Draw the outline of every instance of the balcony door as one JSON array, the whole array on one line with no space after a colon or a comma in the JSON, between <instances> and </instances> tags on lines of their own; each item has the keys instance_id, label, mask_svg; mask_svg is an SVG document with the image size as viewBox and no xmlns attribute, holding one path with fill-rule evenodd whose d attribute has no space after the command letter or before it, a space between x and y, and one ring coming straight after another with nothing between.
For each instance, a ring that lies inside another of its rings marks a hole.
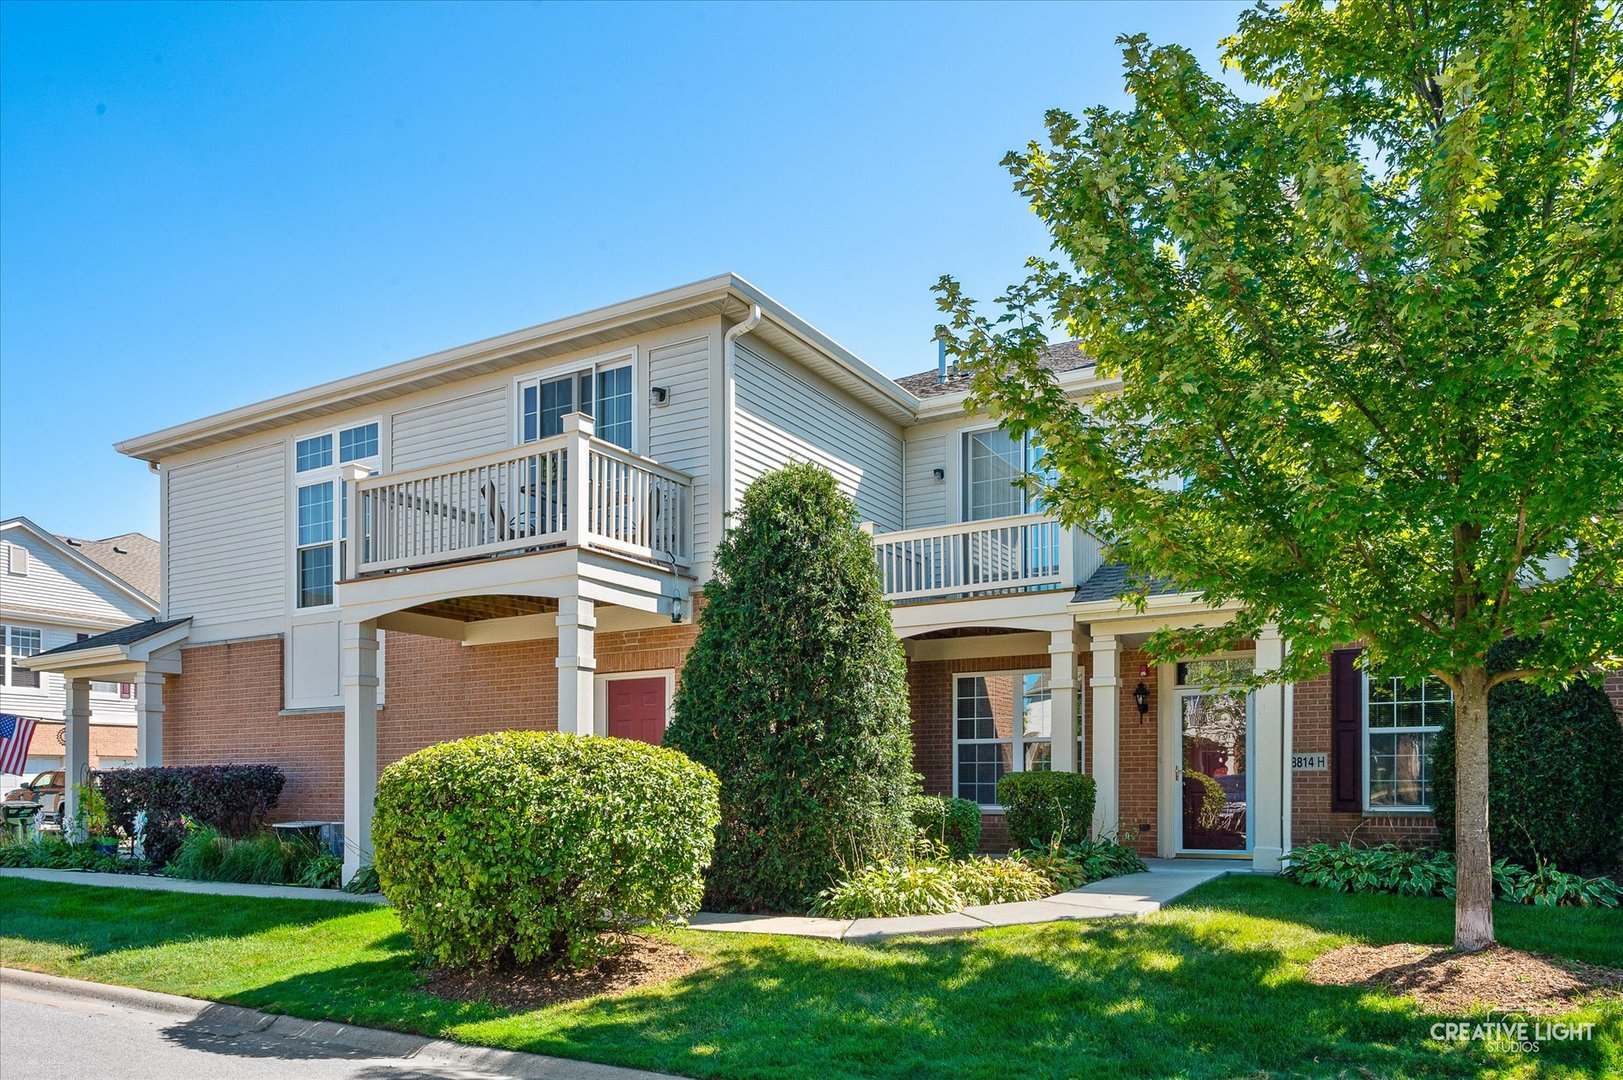
<instances>
[{"instance_id":1,"label":"balcony door","mask_svg":"<svg viewBox=\"0 0 1623 1080\"><path fill-rule=\"evenodd\" d=\"M963 520L970 523L1042 512L1042 496L1029 490L1022 481L1028 477L1051 478L1051 472L1043 468L1041 447L1030 437L1018 438L998 428L963 433ZM1016 530L970 530L964 537L964 556L976 581L1016 580L1051 573L1057 569L1058 548L1051 528Z\"/></svg>"}]
</instances>

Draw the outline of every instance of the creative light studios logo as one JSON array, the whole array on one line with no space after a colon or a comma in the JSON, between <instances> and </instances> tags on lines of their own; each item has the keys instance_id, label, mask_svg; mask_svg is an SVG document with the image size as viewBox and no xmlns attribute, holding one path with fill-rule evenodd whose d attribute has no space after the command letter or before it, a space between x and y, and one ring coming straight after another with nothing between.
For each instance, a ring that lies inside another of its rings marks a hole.
<instances>
[{"instance_id":1,"label":"creative light studios logo","mask_svg":"<svg viewBox=\"0 0 1623 1080\"><path fill-rule=\"evenodd\" d=\"M1540 1021L1515 1012L1497 1015L1491 1012L1484 1021L1435 1022L1430 1029L1430 1039L1446 1042L1489 1042L1515 1052L1537 1053L1548 1043L1589 1041L1593 1036L1594 1022Z\"/></svg>"}]
</instances>

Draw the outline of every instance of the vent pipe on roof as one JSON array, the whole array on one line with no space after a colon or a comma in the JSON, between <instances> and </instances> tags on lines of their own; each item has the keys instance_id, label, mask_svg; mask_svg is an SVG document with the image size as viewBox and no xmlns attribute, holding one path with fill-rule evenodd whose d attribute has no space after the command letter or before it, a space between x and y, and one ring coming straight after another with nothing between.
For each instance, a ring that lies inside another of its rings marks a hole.
<instances>
[{"instance_id":1,"label":"vent pipe on roof","mask_svg":"<svg viewBox=\"0 0 1623 1080\"><path fill-rule=\"evenodd\" d=\"M944 384L948 377L948 368L946 342L943 337L937 337L938 349L938 384Z\"/></svg>"}]
</instances>

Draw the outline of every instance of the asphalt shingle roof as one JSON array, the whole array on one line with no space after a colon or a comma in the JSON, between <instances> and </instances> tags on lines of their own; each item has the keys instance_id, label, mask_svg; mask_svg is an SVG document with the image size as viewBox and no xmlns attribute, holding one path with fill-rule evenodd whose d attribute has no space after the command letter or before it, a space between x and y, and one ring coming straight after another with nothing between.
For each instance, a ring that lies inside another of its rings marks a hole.
<instances>
[{"instance_id":1,"label":"asphalt shingle roof","mask_svg":"<svg viewBox=\"0 0 1623 1080\"><path fill-rule=\"evenodd\" d=\"M188 617L161 621L156 619L145 621L95 635L37 654L41 656L59 655L113 645L130 645L189 621Z\"/></svg>"},{"instance_id":2,"label":"asphalt shingle roof","mask_svg":"<svg viewBox=\"0 0 1623 1080\"><path fill-rule=\"evenodd\" d=\"M1092 576L1080 584L1072 598L1072 603L1081 603L1115 599L1140 586L1143 580L1131 575L1125 563L1113 562L1101 565ZM1150 580L1149 595L1165 595L1185 591L1167 579Z\"/></svg>"},{"instance_id":3,"label":"asphalt shingle roof","mask_svg":"<svg viewBox=\"0 0 1623 1080\"><path fill-rule=\"evenodd\" d=\"M160 557L161 547L160 542L137 531L99 540L89 540L58 535L57 539L153 600L160 600Z\"/></svg>"},{"instance_id":4,"label":"asphalt shingle roof","mask_svg":"<svg viewBox=\"0 0 1623 1080\"><path fill-rule=\"evenodd\" d=\"M968 376L950 368L945 382L938 381L938 371L934 369L898 378L895 382L918 398L923 399L959 392L967 388ZM1084 355L1075 340L1050 344L1045 350L1041 362L1042 366L1057 373L1093 367L1093 359Z\"/></svg>"}]
</instances>

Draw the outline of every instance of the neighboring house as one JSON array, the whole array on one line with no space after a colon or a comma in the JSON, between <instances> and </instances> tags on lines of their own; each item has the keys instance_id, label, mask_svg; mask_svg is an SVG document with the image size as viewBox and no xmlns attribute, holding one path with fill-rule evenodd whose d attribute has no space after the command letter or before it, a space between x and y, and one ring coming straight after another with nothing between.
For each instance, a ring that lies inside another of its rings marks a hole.
<instances>
[{"instance_id":1,"label":"neighboring house","mask_svg":"<svg viewBox=\"0 0 1623 1080\"><path fill-rule=\"evenodd\" d=\"M158 612L160 557L158 542L137 532L95 541L53 535L21 516L0 523L0 713L36 720L23 769L0 775L0 792L42 771L64 768L67 695L61 674L31 670L22 663L30 657L153 616ZM88 684L87 762L91 767L108 768L136 763L136 689L131 681L99 679Z\"/></svg>"},{"instance_id":2,"label":"neighboring house","mask_svg":"<svg viewBox=\"0 0 1623 1080\"><path fill-rule=\"evenodd\" d=\"M533 728L654 738L664 729L716 544L743 488L766 470L800 458L829 467L871 524L885 588L909 657L916 763L930 791L972 798L985 808L989 846L1004 840L995 783L1008 769L1083 769L1098 779L1097 829L1121 832L1149 854L1241 854L1270 869L1292 843L1351 832L1371 840L1430 836L1425 746L1448 701L1438 687L1369 682L1340 652L1332 677L1237 696L1204 688L1202 675L1275 670L1288 644L1273 632L1187 663L1150 665L1141 645L1154 628L1226 618L1192 595L1161 589L1142 613L1119 599L1129 580L1090 537L1061 527L1013 483L1039 456L984 417L964 414L965 382L943 368L892 381L744 280L726 275L345 378L125 441L117 450L155 465L161 478L164 604L160 619L34 659L39 669L137 682L145 747L168 762L262 761L280 764L289 779L279 815L344 820L350 870L366 858L378 768L431 743L501 728ZM1082 397L1104 385L1075 346L1058 345L1048 358L1062 385Z\"/></svg>"}]
</instances>

